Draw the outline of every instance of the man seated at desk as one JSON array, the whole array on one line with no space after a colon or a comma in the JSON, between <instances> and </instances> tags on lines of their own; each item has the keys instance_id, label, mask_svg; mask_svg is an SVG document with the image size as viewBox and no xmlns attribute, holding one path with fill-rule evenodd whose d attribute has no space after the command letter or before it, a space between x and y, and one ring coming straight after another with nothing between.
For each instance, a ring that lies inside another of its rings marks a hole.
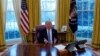
<instances>
[{"instance_id":1,"label":"man seated at desk","mask_svg":"<svg viewBox=\"0 0 100 56\"><path fill-rule=\"evenodd\" d=\"M48 44L46 43L54 44L58 42L57 31L51 26L53 26L51 22L50 21L46 21L45 24L45 28L40 31L40 34L38 40L39 43L43 43Z\"/></svg>"}]
</instances>

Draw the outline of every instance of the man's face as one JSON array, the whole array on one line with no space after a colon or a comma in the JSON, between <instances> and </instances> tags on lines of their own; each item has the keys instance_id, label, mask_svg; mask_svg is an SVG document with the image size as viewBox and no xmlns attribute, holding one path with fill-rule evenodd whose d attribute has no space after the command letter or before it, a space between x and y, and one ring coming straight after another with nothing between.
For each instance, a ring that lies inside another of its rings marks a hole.
<instances>
[{"instance_id":1,"label":"man's face","mask_svg":"<svg viewBox=\"0 0 100 56\"><path fill-rule=\"evenodd\" d=\"M51 22L47 22L46 24L46 28L49 29L53 28L52 27L52 23Z\"/></svg>"}]
</instances>

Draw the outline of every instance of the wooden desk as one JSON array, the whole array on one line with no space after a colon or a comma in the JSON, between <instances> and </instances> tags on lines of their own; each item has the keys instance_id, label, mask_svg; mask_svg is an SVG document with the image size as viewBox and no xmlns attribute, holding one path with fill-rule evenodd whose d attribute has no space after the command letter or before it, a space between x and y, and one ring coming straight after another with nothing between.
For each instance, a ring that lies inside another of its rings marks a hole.
<instances>
[{"instance_id":1,"label":"wooden desk","mask_svg":"<svg viewBox=\"0 0 100 56\"><path fill-rule=\"evenodd\" d=\"M60 43L65 43L66 41L66 32L58 32L58 38L60 39Z\"/></svg>"},{"instance_id":2,"label":"wooden desk","mask_svg":"<svg viewBox=\"0 0 100 56\"><path fill-rule=\"evenodd\" d=\"M71 56L72 54L68 53L67 50L63 51L59 51L55 48L53 46L55 45L43 44L28 44L22 43L24 44L17 44L11 47L8 51L4 53L5 54L1 56ZM93 53L91 48L85 48L85 51L83 53L76 51L75 54L72 55L74 56L96 56L92 54L95 54Z\"/></svg>"},{"instance_id":3,"label":"wooden desk","mask_svg":"<svg viewBox=\"0 0 100 56\"><path fill-rule=\"evenodd\" d=\"M13 46L6 52L4 56L58 56L58 54L56 53L58 53L56 48L53 47L53 45L45 44L27 44L23 43L25 44L18 44Z\"/></svg>"}]
</instances>

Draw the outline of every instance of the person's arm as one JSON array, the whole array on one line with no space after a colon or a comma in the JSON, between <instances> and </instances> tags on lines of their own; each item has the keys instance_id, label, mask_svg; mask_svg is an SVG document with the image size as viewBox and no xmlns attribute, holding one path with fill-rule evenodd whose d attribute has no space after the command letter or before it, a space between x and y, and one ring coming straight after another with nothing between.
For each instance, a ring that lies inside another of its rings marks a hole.
<instances>
[{"instance_id":1,"label":"person's arm","mask_svg":"<svg viewBox=\"0 0 100 56\"><path fill-rule=\"evenodd\" d=\"M44 43L44 39L43 30L41 30L39 34L38 42L40 43Z\"/></svg>"},{"instance_id":2,"label":"person's arm","mask_svg":"<svg viewBox=\"0 0 100 56\"><path fill-rule=\"evenodd\" d=\"M58 43L59 41L58 34L57 30L55 30L55 34L54 43Z\"/></svg>"},{"instance_id":3,"label":"person's arm","mask_svg":"<svg viewBox=\"0 0 100 56\"><path fill-rule=\"evenodd\" d=\"M38 42L40 43L44 43L47 44L48 43L48 39L47 41L45 31L44 29L40 31L39 40Z\"/></svg>"}]
</instances>

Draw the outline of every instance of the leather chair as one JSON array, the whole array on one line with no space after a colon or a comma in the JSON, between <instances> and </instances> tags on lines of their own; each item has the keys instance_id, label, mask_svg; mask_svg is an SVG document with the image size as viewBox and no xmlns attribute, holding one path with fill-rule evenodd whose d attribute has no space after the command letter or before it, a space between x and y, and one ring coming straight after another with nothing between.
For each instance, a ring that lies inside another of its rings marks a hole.
<instances>
[{"instance_id":1,"label":"leather chair","mask_svg":"<svg viewBox=\"0 0 100 56\"><path fill-rule=\"evenodd\" d=\"M38 41L39 35L41 30L45 28L45 25L38 25L40 26L36 26L36 36L35 40L37 41L34 42L38 43Z\"/></svg>"}]
</instances>

